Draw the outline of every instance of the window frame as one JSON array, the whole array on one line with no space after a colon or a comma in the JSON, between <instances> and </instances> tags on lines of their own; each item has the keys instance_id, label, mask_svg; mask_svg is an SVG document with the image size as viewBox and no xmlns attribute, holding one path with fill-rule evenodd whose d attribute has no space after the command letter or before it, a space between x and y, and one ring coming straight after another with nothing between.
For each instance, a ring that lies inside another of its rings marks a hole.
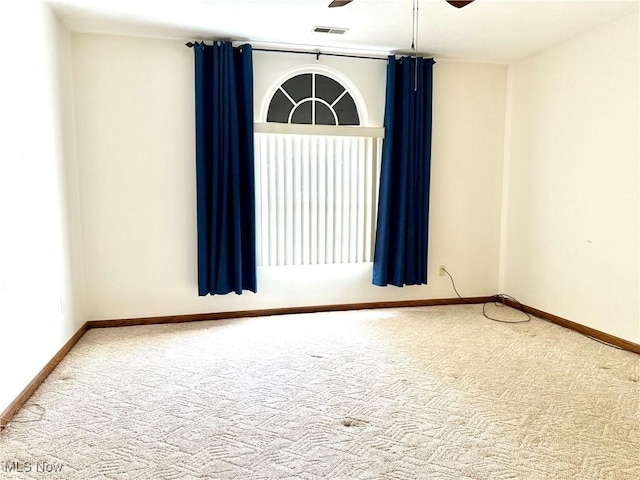
<instances>
[{"instance_id":1,"label":"window frame","mask_svg":"<svg viewBox=\"0 0 640 480\"><path fill-rule=\"evenodd\" d=\"M299 126L302 124L289 124L274 122L267 122L269 105L274 95L285 82L290 79L299 75L308 73L315 74L320 74L330 78L342 85L354 101L360 122L360 125L344 125L340 126L324 125L303 125L314 129L328 127L344 129L359 129L369 127L369 118L364 99L359 90L349 78L334 68L323 65L313 64L303 64L285 71L269 86L264 95L261 104L259 122L255 122L256 126L261 124L276 125L283 127L293 126L294 125ZM280 133L285 133L286 127ZM337 135L341 135L341 133L331 133Z\"/></svg>"},{"instance_id":2,"label":"window frame","mask_svg":"<svg viewBox=\"0 0 640 480\"><path fill-rule=\"evenodd\" d=\"M359 90L351 80L339 71L324 65L310 64L304 64L284 71L263 94L258 120L254 122L254 134L268 134L300 136L313 135L335 137L360 137L366 140L371 140L372 166L372 184L371 211L367 210L371 224L371 231L367 228L367 240L370 244L371 252L365 249L365 254L367 258L363 263L371 263L373 258L373 247L376 216L378 188L382 142L385 133L384 126L370 126L370 121L364 98ZM299 75L308 73L319 74L328 77L339 83L352 98L360 121L360 125L293 124L267 121L269 106L274 95L286 81ZM356 265L362 263L351 261L291 264L286 261L282 263L270 263L262 258L265 253L262 242L263 228L256 228L257 259L261 268L296 268L300 266L342 267L348 265ZM263 201L263 186L260 182L261 174L256 176L256 211L259 216L258 208L263 208L269 204ZM269 255L274 255L269 249ZM258 222L262 223L262 216ZM258 157L256 152L256 162Z\"/></svg>"}]
</instances>

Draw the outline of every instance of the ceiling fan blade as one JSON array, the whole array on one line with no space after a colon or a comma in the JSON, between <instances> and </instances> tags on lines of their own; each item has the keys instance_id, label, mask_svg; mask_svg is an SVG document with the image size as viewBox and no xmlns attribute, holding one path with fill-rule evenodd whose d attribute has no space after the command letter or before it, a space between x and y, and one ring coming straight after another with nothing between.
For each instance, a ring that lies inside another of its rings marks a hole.
<instances>
[{"instance_id":1,"label":"ceiling fan blade","mask_svg":"<svg viewBox=\"0 0 640 480\"><path fill-rule=\"evenodd\" d=\"M352 2L354 0L334 0L329 4L329 8L337 7L341 7L346 5Z\"/></svg>"},{"instance_id":2,"label":"ceiling fan blade","mask_svg":"<svg viewBox=\"0 0 640 480\"><path fill-rule=\"evenodd\" d=\"M447 2L448 3L457 8L461 8L473 2L475 0L463 1L458 1L446 0Z\"/></svg>"}]
</instances>

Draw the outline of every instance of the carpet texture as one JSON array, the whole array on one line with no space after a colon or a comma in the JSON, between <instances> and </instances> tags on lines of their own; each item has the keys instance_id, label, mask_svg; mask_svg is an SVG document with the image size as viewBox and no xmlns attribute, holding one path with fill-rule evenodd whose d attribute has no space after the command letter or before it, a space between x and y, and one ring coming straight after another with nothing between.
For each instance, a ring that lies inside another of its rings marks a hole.
<instances>
[{"instance_id":1,"label":"carpet texture","mask_svg":"<svg viewBox=\"0 0 640 480\"><path fill-rule=\"evenodd\" d=\"M611 348L535 317L528 323L510 325L485 320L478 305L453 306L309 314L210 322L89 330L0 436L0 478L133 479L636 479L640 477L640 356ZM515 310L491 306L492 313L510 320L521 318Z\"/></svg>"}]
</instances>

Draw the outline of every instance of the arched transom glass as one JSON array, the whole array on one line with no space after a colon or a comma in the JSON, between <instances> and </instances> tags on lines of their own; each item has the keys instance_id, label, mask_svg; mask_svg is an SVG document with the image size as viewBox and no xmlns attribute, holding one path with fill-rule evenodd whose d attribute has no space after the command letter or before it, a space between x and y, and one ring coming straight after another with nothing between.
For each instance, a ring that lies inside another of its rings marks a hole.
<instances>
[{"instance_id":1,"label":"arched transom glass","mask_svg":"<svg viewBox=\"0 0 640 480\"><path fill-rule=\"evenodd\" d=\"M319 73L303 73L286 80L276 91L270 101L267 114L267 122L318 125L361 125L356 105L353 98L342 84L327 76Z\"/></svg>"}]
</instances>

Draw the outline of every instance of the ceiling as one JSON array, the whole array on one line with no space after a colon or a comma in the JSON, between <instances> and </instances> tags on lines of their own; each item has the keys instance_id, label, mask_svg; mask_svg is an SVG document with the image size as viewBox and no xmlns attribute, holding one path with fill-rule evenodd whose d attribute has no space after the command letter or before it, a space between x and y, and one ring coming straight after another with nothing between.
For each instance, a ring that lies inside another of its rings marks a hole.
<instances>
[{"instance_id":1,"label":"ceiling","mask_svg":"<svg viewBox=\"0 0 640 480\"><path fill-rule=\"evenodd\" d=\"M363 52L382 54L393 52L408 52L411 47L413 0L356 0L342 8L326 8L331 0L47 0L70 31L81 32L199 40L226 39L251 42L257 45L285 48L301 47L326 51ZM532 54L592 28L637 11L640 1L593 0L589 1L570 0L552 1L528 0L478 0L463 9L456 9L442 0L419 0L418 51L440 58L507 63ZM343 27L350 30L344 35L313 33L313 26Z\"/></svg>"}]
</instances>

